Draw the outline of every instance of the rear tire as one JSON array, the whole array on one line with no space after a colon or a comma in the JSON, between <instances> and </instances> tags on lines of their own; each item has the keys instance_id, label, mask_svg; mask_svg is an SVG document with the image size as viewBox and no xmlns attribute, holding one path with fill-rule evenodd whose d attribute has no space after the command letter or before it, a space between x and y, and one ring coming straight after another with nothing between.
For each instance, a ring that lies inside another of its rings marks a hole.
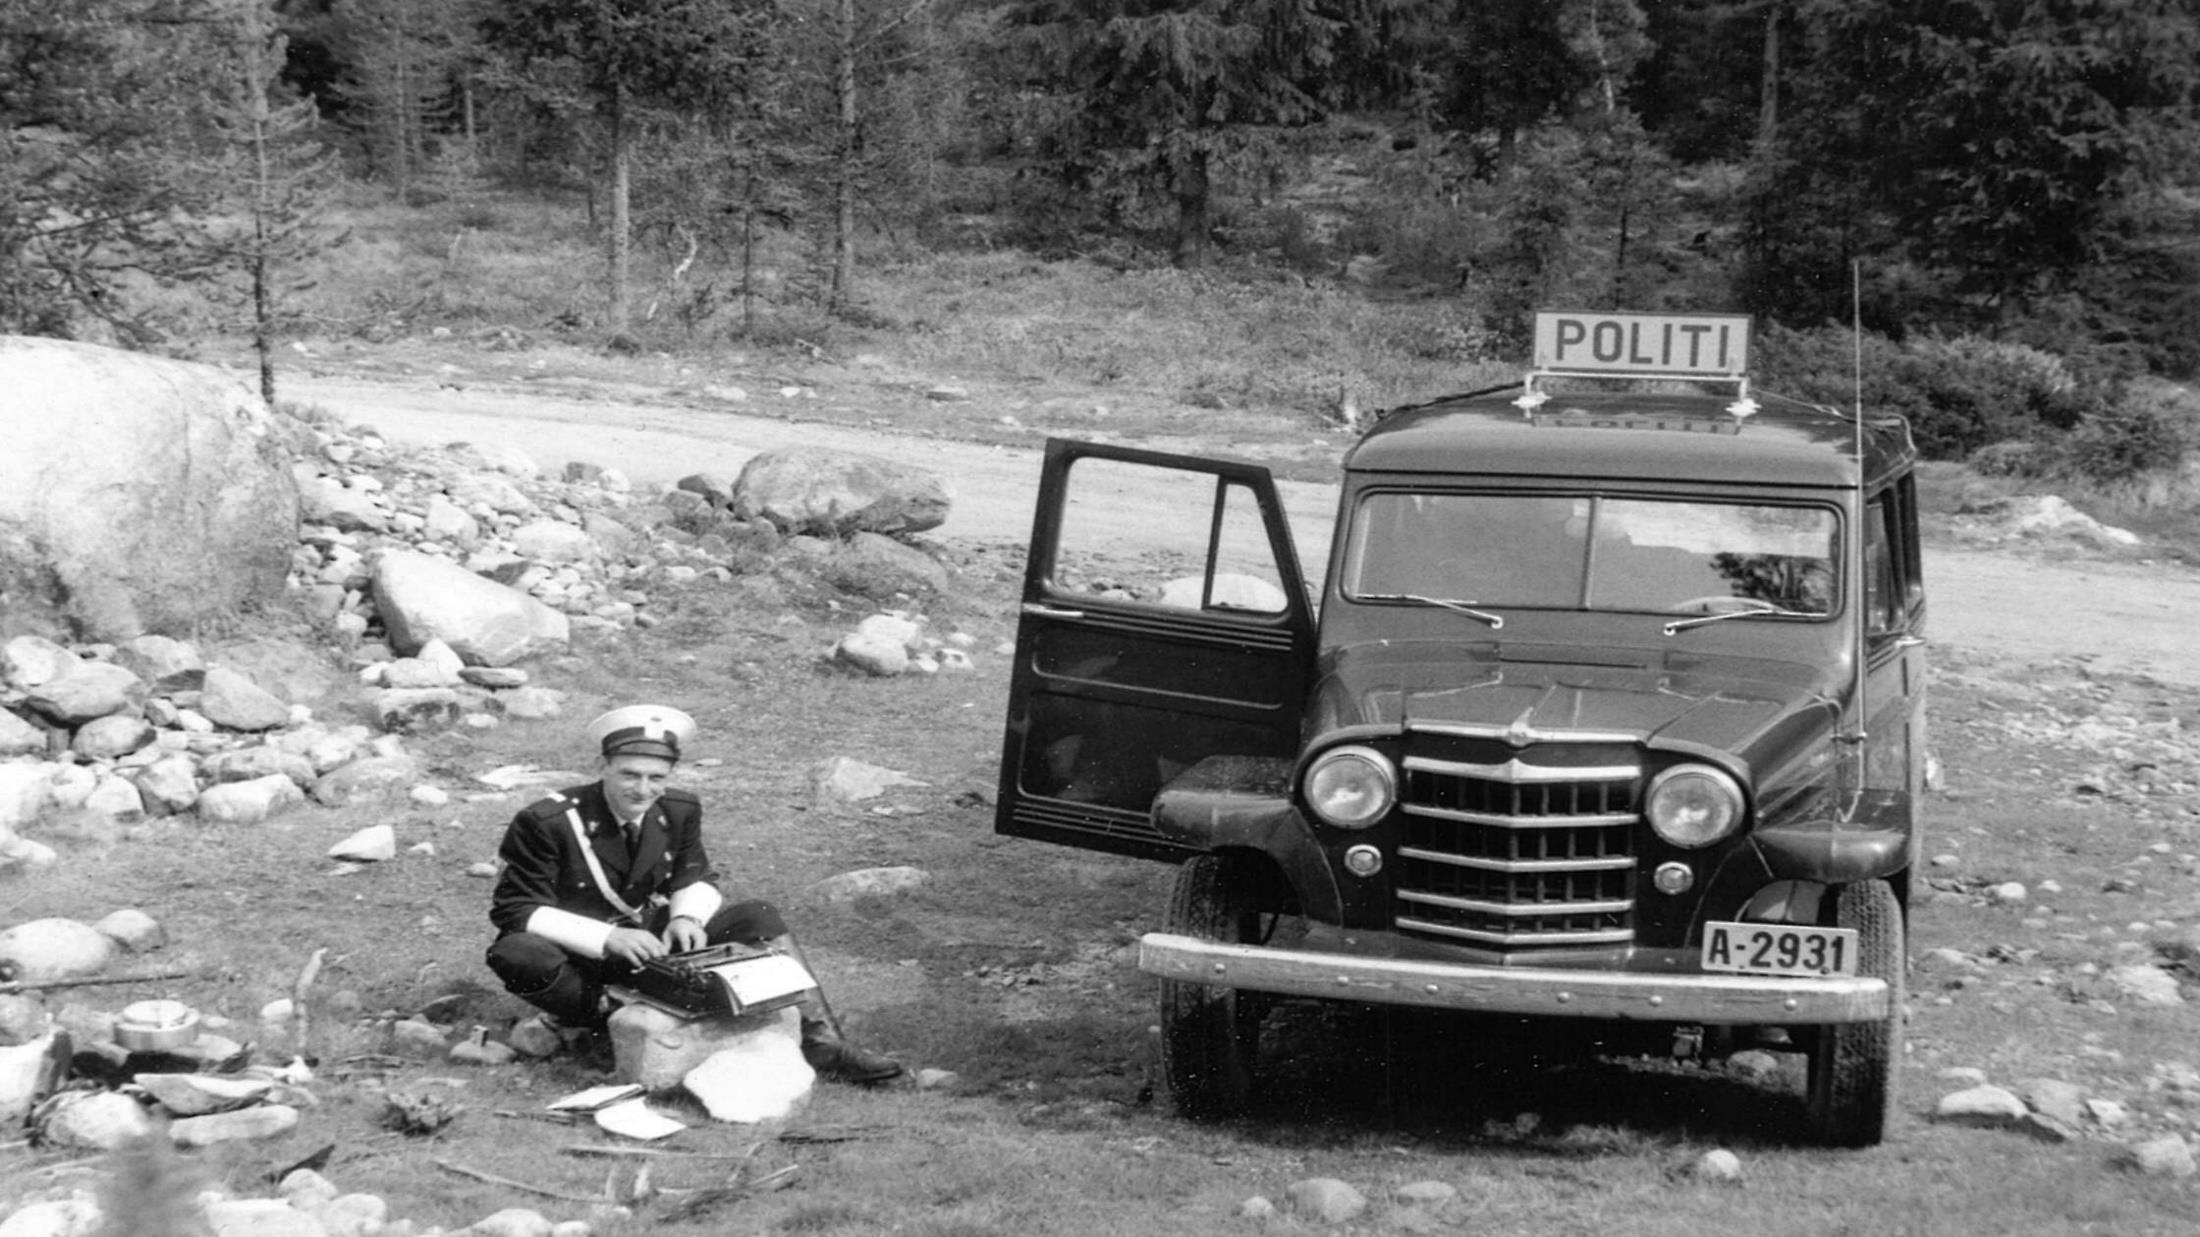
<instances>
[{"instance_id":1,"label":"rear tire","mask_svg":"<svg viewBox=\"0 0 2200 1237\"><path fill-rule=\"evenodd\" d=\"M1178 1111L1187 1118L1216 1119L1241 1113L1250 1103L1254 1092L1260 1027L1269 1002L1263 995L1216 986L1164 980L1160 989L1161 1063ZM1166 932L1217 942L1248 943L1260 941L1260 913L1246 905L1231 866L1221 856L1200 855L1185 862L1178 870L1164 922Z\"/></svg>"},{"instance_id":2,"label":"rear tire","mask_svg":"<svg viewBox=\"0 0 2200 1237\"><path fill-rule=\"evenodd\" d=\"M1859 930L1859 973L1888 981L1889 1013L1878 1021L1824 1026L1810 1033L1805 1114L1813 1137L1826 1145L1855 1148L1877 1145L1884 1139L1888 1121L1896 1107L1897 1075L1902 1043L1902 1009L1905 999L1906 944L1902 908L1887 881L1870 880L1841 887L1836 897L1835 926Z\"/></svg>"}]
</instances>

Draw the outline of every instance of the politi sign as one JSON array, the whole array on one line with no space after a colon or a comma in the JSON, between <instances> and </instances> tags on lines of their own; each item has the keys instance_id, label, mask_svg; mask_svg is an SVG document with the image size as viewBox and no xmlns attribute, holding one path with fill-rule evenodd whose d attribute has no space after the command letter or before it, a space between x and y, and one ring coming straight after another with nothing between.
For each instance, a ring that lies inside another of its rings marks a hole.
<instances>
[{"instance_id":1,"label":"politi sign","mask_svg":"<svg viewBox=\"0 0 2200 1237\"><path fill-rule=\"evenodd\" d=\"M1736 314L1661 314L1613 312L1541 312L1536 315L1533 359L1536 369L1623 375L1706 375L1738 377L1747 372L1750 317Z\"/></svg>"}]
</instances>

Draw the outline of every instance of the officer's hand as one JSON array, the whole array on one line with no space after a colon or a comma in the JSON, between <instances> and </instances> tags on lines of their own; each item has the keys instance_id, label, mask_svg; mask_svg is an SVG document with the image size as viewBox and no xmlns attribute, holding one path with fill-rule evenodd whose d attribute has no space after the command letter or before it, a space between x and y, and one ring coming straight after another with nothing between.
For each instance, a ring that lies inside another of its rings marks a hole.
<instances>
[{"instance_id":1,"label":"officer's hand","mask_svg":"<svg viewBox=\"0 0 2200 1237\"><path fill-rule=\"evenodd\" d=\"M667 948L656 936L644 930L632 928L614 928L607 939L604 948L606 957L618 960L630 967L638 967L649 960L666 955Z\"/></svg>"},{"instance_id":2,"label":"officer's hand","mask_svg":"<svg viewBox=\"0 0 2200 1237\"><path fill-rule=\"evenodd\" d=\"M663 935L663 942L672 952L683 953L702 948L708 943L703 925L695 919L683 916L671 919Z\"/></svg>"}]
</instances>

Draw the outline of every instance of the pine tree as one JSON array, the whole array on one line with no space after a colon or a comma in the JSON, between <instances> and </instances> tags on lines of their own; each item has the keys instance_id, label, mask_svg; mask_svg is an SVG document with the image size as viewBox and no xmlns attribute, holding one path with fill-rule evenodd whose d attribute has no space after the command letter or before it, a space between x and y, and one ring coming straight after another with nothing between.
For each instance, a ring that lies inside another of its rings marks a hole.
<instances>
[{"instance_id":1,"label":"pine tree","mask_svg":"<svg viewBox=\"0 0 2200 1237\"><path fill-rule=\"evenodd\" d=\"M329 156L308 135L318 122L312 99L281 100L284 36L276 29L272 0L226 0L222 13L231 23L226 70L211 113L219 144L212 155L214 176L230 186L239 210L239 223L214 234L216 248L245 280L261 395L272 405L276 398L274 356L282 296L291 288L292 269L308 245L321 240L318 209L329 172Z\"/></svg>"}]
</instances>

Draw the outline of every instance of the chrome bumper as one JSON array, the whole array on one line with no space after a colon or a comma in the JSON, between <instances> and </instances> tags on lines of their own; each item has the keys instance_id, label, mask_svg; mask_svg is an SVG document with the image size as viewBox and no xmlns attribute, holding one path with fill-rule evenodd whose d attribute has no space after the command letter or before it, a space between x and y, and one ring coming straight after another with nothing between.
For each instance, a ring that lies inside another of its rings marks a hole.
<instances>
[{"instance_id":1,"label":"chrome bumper","mask_svg":"<svg viewBox=\"0 0 2200 1237\"><path fill-rule=\"evenodd\" d=\"M1178 935L1154 933L1140 939L1138 969L1164 979L1298 996L1481 1013L1744 1025L1808 1025L1875 1021L1889 1015L1890 991L1885 979L1711 974L1658 974L1471 965L1227 944Z\"/></svg>"}]
</instances>

